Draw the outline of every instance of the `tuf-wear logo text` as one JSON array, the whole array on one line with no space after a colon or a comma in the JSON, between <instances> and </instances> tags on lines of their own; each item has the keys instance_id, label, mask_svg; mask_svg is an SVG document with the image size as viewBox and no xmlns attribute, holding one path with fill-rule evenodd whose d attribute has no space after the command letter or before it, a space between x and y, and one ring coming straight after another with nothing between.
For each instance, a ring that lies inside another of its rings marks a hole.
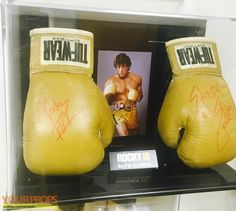
<instances>
[{"instance_id":1,"label":"tuf-wear logo text","mask_svg":"<svg viewBox=\"0 0 236 211\"><path fill-rule=\"evenodd\" d=\"M214 52L211 44L207 43L197 43L193 44L188 44L175 46L175 52L176 56L180 69L194 68L203 67L215 68L216 64L214 56Z\"/></svg>"},{"instance_id":2,"label":"tuf-wear logo text","mask_svg":"<svg viewBox=\"0 0 236 211\"><path fill-rule=\"evenodd\" d=\"M82 67L89 68L90 58L90 42L89 40L72 38L63 36L43 36L45 37L41 37L41 64L44 65L69 65L78 66Z\"/></svg>"}]
</instances>

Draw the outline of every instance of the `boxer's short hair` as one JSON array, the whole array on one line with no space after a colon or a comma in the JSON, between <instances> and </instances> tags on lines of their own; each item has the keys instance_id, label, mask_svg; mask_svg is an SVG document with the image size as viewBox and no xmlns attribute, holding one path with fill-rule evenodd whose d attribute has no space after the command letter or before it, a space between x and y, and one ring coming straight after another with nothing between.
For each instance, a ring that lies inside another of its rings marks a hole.
<instances>
[{"instance_id":1,"label":"boxer's short hair","mask_svg":"<svg viewBox=\"0 0 236 211\"><path fill-rule=\"evenodd\" d=\"M122 65L123 64L128 65L126 66L130 67L132 63L131 62L130 57L124 53L121 53L117 55L114 60L113 64L115 68L118 66Z\"/></svg>"}]
</instances>

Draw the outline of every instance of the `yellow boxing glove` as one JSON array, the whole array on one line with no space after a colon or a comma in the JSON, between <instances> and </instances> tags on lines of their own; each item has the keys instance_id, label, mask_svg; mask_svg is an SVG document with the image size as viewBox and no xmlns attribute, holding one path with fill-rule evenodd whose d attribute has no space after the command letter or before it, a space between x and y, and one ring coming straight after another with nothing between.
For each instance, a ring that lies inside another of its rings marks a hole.
<instances>
[{"instance_id":1,"label":"yellow boxing glove","mask_svg":"<svg viewBox=\"0 0 236 211\"><path fill-rule=\"evenodd\" d=\"M226 83L221 74L221 69L217 51L216 43L209 39L202 37L195 37L193 38L185 38L173 40L166 43L167 51L173 74L172 80L167 91L158 119L158 126L160 134L164 142L169 146L177 149L178 155L189 167L200 168L210 167L228 162L236 156L236 114L235 105L231 96L230 91ZM184 130L183 136L180 136L180 130Z\"/></svg>"},{"instance_id":2,"label":"yellow boxing glove","mask_svg":"<svg viewBox=\"0 0 236 211\"><path fill-rule=\"evenodd\" d=\"M103 94L106 98L108 102L109 105L110 103L110 105L114 102L116 93L116 85L113 83L111 82L107 84L106 85L104 89Z\"/></svg>"},{"instance_id":3,"label":"yellow boxing glove","mask_svg":"<svg viewBox=\"0 0 236 211\"><path fill-rule=\"evenodd\" d=\"M76 175L85 173L93 170L102 162L104 155L104 148L108 146L111 142L114 130L113 118L110 110L105 98L92 79L94 51L93 50L93 34L86 31L72 29L50 28L41 28L30 31L31 39L30 70L30 83L24 115L23 134L24 141L23 143L24 159L27 166L32 172L42 175Z\"/></svg>"},{"instance_id":4,"label":"yellow boxing glove","mask_svg":"<svg viewBox=\"0 0 236 211\"><path fill-rule=\"evenodd\" d=\"M128 93L128 100L133 101L131 102L135 102L139 101L139 95L138 91L132 88L131 88Z\"/></svg>"}]
</instances>

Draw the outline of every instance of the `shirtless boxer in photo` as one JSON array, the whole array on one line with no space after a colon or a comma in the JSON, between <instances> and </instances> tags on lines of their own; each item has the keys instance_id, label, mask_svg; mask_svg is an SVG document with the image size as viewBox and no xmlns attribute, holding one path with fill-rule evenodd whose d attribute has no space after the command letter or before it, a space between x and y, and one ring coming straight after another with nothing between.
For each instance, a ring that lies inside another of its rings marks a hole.
<instances>
[{"instance_id":1,"label":"shirtless boxer in photo","mask_svg":"<svg viewBox=\"0 0 236 211\"><path fill-rule=\"evenodd\" d=\"M124 53L120 53L115 57L114 62L114 67L116 68L117 74L114 75L107 79L103 92L108 102L108 104L113 106L113 114L116 125L116 128L119 136L137 135L138 131L138 126L137 109L136 104L141 100L143 96L142 89L142 78L137 74L130 72L131 62L130 57Z\"/></svg>"}]
</instances>

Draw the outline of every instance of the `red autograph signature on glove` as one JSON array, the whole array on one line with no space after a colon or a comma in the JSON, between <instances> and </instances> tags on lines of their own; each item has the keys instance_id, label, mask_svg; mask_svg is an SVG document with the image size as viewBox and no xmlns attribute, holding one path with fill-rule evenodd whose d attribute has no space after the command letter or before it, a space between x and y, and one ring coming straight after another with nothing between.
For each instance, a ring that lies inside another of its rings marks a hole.
<instances>
[{"instance_id":1,"label":"red autograph signature on glove","mask_svg":"<svg viewBox=\"0 0 236 211\"><path fill-rule=\"evenodd\" d=\"M50 121L52 125L52 130L56 135L56 141L63 140L64 140L64 136L71 124L71 123L76 116L77 114L71 116L70 114L69 116L69 103L70 103L69 99L67 99L63 101L57 101L50 99L43 98L39 100L39 105L41 109L43 109L44 114L45 114Z\"/></svg>"},{"instance_id":2,"label":"red autograph signature on glove","mask_svg":"<svg viewBox=\"0 0 236 211\"><path fill-rule=\"evenodd\" d=\"M213 110L214 117L219 119L218 122L217 135L216 133L217 139L217 149L218 151L222 151L224 149L228 142L230 134L229 131L229 127L230 123L235 117L231 104L223 101L221 96L225 96L220 92L226 87L224 86L221 87L219 83L215 83L217 84L209 85L208 89L203 89L196 85L194 85L191 91L190 98L190 102L194 102L196 111L198 114L204 116L202 117L207 117L207 115L202 113L202 107L207 108L206 110L211 109ZM209 105L214 105L212 106Z\"/></svg>"}]
</instances>

